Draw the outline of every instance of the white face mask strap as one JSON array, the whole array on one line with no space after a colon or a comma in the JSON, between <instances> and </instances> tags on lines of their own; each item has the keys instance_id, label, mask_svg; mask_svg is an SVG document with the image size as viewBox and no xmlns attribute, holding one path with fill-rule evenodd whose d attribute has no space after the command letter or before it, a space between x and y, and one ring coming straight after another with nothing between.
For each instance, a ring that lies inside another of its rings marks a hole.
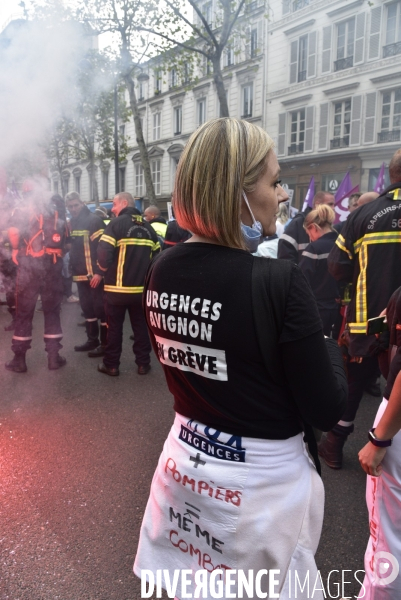
<instances>
[{"instance_id":1,"label":"white face mask strap","mask_svg":"<svg viewBox=\"0 0 401 600\"><path fill-rule=\"evenodd\" d=\"M252 211L250 207L249 202L246 195L244 191L242 191L242 194L249 211L250 214L254 224L256 225L256 221Z\"/></svg>"}]
</instances>

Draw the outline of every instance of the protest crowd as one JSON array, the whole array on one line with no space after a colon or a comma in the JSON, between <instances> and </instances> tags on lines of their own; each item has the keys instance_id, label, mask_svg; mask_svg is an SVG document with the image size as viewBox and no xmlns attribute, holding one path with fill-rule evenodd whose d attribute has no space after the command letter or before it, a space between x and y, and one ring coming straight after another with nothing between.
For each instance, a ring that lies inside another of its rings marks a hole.
<instances>
[{"instance_id":1,"label":"protest crowd","mask_svg":"<svg viewBox=\"0 0 401 600\"><path fill-rule=\"evenodd\" d=\"M191 137L181 157L172 198L173 217L167 221L157 206L148 206L141 215L130 192L116 193L110 213L99 206L92 212L76 192L53 196L41 176L26 179L18 190L2 168L0 175L0 292L10 315L10 357L4 368L18 378L28 371L35 310L44 313L43 337L49 371L70 367L61 352L63 335L60 317L63 302L80 304L83 322L77 329L75 351L93 363L93 377L120 377L124 319L128 311L136 372L144 376L151 372L151 352L162 365L174 401L175 419L158 464L144 517L134 571L140 578L142 569L194 569L199 557L171 551L176 541L167 537L173 515L183 515L191 501L202 515L186 521L213 524L214 550L224 546L224 569L231 564L242 569L280 569L280 599L290 597L287 570L317 572L314 557L321 533L324 498L319 459L332 469L340 469L364 391L383 398L366 445L359 453L361 466L367 474L367 499L371 534L365 556L364 598L368 600L395 600L401 597L401 577L382 587L374 557L379 552L389 552L401 562L401 198L401 150L396 151L389 165L390 185L386 187L384 163L374 190L358 190L348 173L334 194L315 189L313 173L303 206L297 211L289 200L288 187L281 183L272 140L262 129L245 121L223 118L204 123ZM188 475L193 450L207 463L202 472ZM274 536L283 542L272 547L266 542ZM339 220L347 206L348 218Z\"/></svg>"}]
</instances>

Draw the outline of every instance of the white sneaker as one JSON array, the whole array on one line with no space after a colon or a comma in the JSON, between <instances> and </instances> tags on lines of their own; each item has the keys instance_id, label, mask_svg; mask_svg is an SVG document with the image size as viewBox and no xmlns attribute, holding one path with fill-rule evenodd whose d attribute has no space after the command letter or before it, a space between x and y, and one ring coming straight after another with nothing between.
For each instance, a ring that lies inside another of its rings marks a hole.
<instances>
[{"instance_id":1,"label":"white sneaker","mask_svg":"<svg viewBox=\"0 0 401 600\"><path fill-rule=\"evenodd\" d=\"M79 298L74 295L72 295L66 299L66 302L70 303L74 303L79 302Z\"/></svg>"}]
</instances>

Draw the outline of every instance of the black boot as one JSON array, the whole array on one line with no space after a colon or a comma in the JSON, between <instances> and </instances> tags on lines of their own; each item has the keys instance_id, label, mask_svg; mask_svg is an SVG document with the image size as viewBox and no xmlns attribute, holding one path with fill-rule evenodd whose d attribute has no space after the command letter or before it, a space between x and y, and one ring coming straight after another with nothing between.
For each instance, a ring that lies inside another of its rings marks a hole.
<instances>
[{"instance_id":1,"label":"black boot","mask_svg":"<svg viewBox=\"0 0 401 600\"><path fill-rule=\"evenodd\" d=\"M327 433L326 437L322 439L318 446L318 453L328 466L333 469L341 469L343 456L342 451L349 434L353 432L354 428L354 425L346 427L337 424L332 430Z\"/></svg>"},{"instance_id":2,"label":"black boot","mask_svg":"<svg viewBox=\"0 0 401 600\"><path fill-rule=\"evenodd\" d=\"M100 345L95 349L88 352L88 357L95 357L93 358L101 357L105 355L105 353L107 342L107 325L101 323L100 330Z\"/></svg>"},{"instance_id":3,"label":"black boot","mask_svg":"<svg viewBox=\"0 0 401 600\"><path fill-rule=\"evenodd\" d=\"M98 320L94 321L86 321L86 326L87 340L84 344L75 346L73 350L80 352L87 352L96 349L99 344L99 340L98 337L99 333Z\"/></svg>"},{"instance_id":4,"label":"black boot","mask_svg":"<svg viewBox=\"0 0 401 600\"><path fill-rule=\"evenodd\" d=\"M12 320L9 325L5 326L4 325L4 330L7 331L13 331L15 327L15 317L16 311L15 307L9 307L8 310L12 318Z\"/></svg>"},{"instance_id":5,"label":"black boot","mask_svg":"<svg viewBox=\"0 0 401 600\"><path fill-rule=\"evenodd\" d=\"M58 369L66 364L66 359L58 354L58 352L56 353L49 353L48 356L48 369L50 370L54 370Z\"/></svg>"},{"instance_id":6,"label":"black boot","mask_svg":"<svg viewBox=\"0 0 401 600\"><path fill-rule=\"evenodd\" d=\"M15 352L14 358L12 360L5 364L5 368L10 371L17 372L15 373L20 373L27 372L27 366L25 360L25 358L26 352Z\"/></svg>"}]
</instances>

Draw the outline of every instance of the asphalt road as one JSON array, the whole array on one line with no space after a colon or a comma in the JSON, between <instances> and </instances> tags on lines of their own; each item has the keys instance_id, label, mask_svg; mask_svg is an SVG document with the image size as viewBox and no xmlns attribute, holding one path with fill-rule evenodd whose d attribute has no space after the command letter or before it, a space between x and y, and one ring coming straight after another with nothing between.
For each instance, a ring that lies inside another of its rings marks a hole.
<instances>
[{"instance_id":1,"label":"asphalt road","mask_svg":"<svg viewBox=\"0 0 401 600\"><path fill-rule=\"evenodd\" d=\"M132 571L141 522L154 469L165 438L173 420L172 399L167 389L160 366L153 360L153 370L146 376L137 375L130 348L128 322L126 328L120 378L111 378L96 372L97 360L73 351L73 345L85 340L84 330L76 325L81 318L78 305L63 304L64 355L69 363L58 371L48 371L42 337L43 315L35 312L33 349L27 355L28 374L8 373L2 365L12 357L10 346L12 334L2 331L10 319L4 306L0 308L0 600L132 600L140 597L140 584ZM351 581L338 596L356 596L360 588L352 572L363 568L363 557L368 537L367 512L365 506L365 478L357 460L357 451L365 443L366 433L372 422L380 400L367 396L362 402L355 433L346 447L344 468L340 472L324 468L323 478L326 486L326 507L324 529L316 560L325 584L330 570L341 571L332 576L332 581ZM336 586L331 586L331 595L337 597ZM342 577L341 570L349 570Z\"/></svg>"}]
</instances>

